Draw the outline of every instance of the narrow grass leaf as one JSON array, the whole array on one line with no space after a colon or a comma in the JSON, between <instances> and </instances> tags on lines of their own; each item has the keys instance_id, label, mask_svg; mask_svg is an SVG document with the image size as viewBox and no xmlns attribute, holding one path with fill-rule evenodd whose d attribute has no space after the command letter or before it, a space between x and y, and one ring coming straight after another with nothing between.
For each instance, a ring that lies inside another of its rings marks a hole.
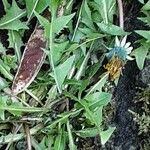
<instances>
[{"instance_id":1,"label":"narrow grass leaf","mask_svg":"<svg viewBox=\"0 0 150 150\"><path fill-rule=\"evenodd\" d=\"M16 134L10 134L12 133L9 134L5 136L0 136L0 142L1 144L5 144L10 142L14 142L20 140L24 137L25 137L25 134L24 133ZM33 135L37 133L39 131L43 129L43 125L41 124L39 124L34 127L30 129L30 134Z\"/></svg>"},{"instance_id":2,"label":"narrow grass leaf","mask_svg":"<svg viewBox=\"0 0 150 150\"><path fill-rule=\"evenodd\" d=\"M19 107L15 105L16 106L13 105L9 105L11 106L0 106L0 111L2 111L6 110L11 112L15 111L16 112L31 112L29 113L40 112L45 111L45 108L30 107L26 107L20 106Z\"/></svg>"},{"instance_id":3,"label":"narrow grass leaf","mask_svg":"<svg viewBox=\"0 0 150 150\"><path fill-rule=\"evenodd\" d=\"M95 137L95 136L99 134L97 133L99 133L97 128L93 127L95 128L87 128L77 131L74 132L79 136L83 138L91 137Z\"/></svg>"},{"instance_id":4,"label":"narrow grass leaf","mask_svg":"<svg viewBox=\"0 0 150 150\"><path fill-rule=\"evenodd\" d=\"M65 122L66 123L68 118L71 116L74 116L75 114L75 116L79 114L82 110L83 109L78 109L80 110L70 112L68 113L61 114L61 116L59 117L62 117L54 121L49 125L45 128L50 129L51 129L57 125L59 123L64 123Z\"/></svg>"},{"instance_id":5,"label":"narrow grass leaf","mask_svg":"<svg viewBox=\"0 0 150 150\"><path fill-rule=\"evenodd\" d=\"M0 107L6 107L7 106L6 101L7 103L8 97L6 96L0 96ZM5 120L5 116L4 111L6 110L0 110L0 118L3 120Z\"/></svg>"},{"instance_id":6,"label":"narrow grass leaf","mask_svg":"<svg viewBox=\"0 0 150 150\"><path fill-rule=\"evenodd\" d=\"M10 80L11 82L13 80L13 76L10 72L10 67L6 66L2 60L0 58L0 73L4 75L4 77Z\"/></svg>"},{"instance_id":7,"label":"narrow grass leaf","mask_svg":"<svg viewBox=\"0 0 150 150\"><path fill-rule=\"evenodd\" d=\"M69 121L67 121L67 128L69 140L69 146L70 150L77 150L77 148L74 142L72 133Z\"/></svg>"},{"instance_id":8,"label":"narrow grass leaf","mask_svg":"<svg viewBox=\"0 0 150 150\"><path fill-rule=\"evenodd\" d=\"M63 128L59 130L58 135L55 140L54 146L54 150L64 150L65 148L66 138L65 133Z\"/></svg>"}]
</instances>

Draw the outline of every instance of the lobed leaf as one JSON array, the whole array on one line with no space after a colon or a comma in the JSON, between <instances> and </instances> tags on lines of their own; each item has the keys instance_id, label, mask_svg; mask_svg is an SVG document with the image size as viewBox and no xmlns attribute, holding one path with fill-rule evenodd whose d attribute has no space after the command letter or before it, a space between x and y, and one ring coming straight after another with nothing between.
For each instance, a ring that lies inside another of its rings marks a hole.
<instances>
[{"instance_id":1,"label":"lobed leaf","mask_svg":"<svg viewBox=\"0 0 150 150\"><path fill-rule=\"evenodd\" d=\"M19 8L16 3L15 0L14 0L11 7L6 11L6 15L4 16L0 19L0 29L6 29L19 31L17 30L22 29L28 29L28 28L25 23L20 21L19 19L23 17L24 15L25 17L26 11Z\"/></svg>"},{"instance_id":2,"label":"lobed leaf","mask_svg":"<svg viewBox=\"0 0 150 150\"><path fill-rule=\"evenodd\" d=\"M142 70L144 66L144 64L147 54L149 50L149 46L142 46L134 50L133 55L135 56L136 60L136 62L140 70Z\"/></svg>"}]
</instances>

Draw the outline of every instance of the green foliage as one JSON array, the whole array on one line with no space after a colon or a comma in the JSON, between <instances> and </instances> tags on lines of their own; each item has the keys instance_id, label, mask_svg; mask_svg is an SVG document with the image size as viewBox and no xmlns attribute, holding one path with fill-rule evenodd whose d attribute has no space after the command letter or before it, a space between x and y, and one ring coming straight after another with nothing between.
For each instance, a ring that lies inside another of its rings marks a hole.
<instances>
[{"instance_id":1,"label":"green foliage","mask_svg":"<svg viewBox=\"0 0 150 150\"><path fill-rule=\"evenodd\" d=\"M11 30L10 31L9 29L8 34L9 48L14 48L16 53L17 58L18 58L19 63L21 59L21 53L20 49L23 44L21 36L19 32Z\"/></svg>"},{"instance_id":2,"label":"green foliage","mask_svg":"<svg viewBox=\"0 0 150 150\"><path fill-rule=\"evenodd\" d=\"M23 17L24 15L25 17L26 11L21 9L17 6L17 5L15 1L13 1L12 6L6 11L6 15L1 18L0 21L0 29L6 29L19 31L17 30L22 29L28 29L28 28L25 24L25 23L20 21L19 19Z\"/></svg>"},{"instance_id":3,"label":"green foliage","mask_svg":"<svg viewBox=\"0 0 150 150\"><path fill-rule=\"evenodd\" d=\"M4 55L6 56L2 59L0 59L0 73L4 75L4 77L12 81L13 80L13 76L10 71L13 66L12 65L14 64L13 61L14 58L13 57L9 55Z\"/></svg>"},{"instance_id":4,"label":"green foliage","mask_svg":"<svg viewBox=\"0 0 150 150\"><path fill-rule=\"evenodd\" d=\"M108 140L114 131L115 129L115 127L111 127L105 131L103 131L100 133L101 137L101 142L103 146Z\"/></svg>"},{"instance_id":5,"label":"green foliage","mask_svg":"<svg viewBox=\"0 0 150 150\"><path fill-rule=\"evenodd\" d=\"M150 31L138 30L134 32L136 32L137 33L145 38L145 39L150 40Z\"/></svg>"},{"instance_id":6,"label":"green foliage","mask_svg":"<svg viewBox=\"0 0 150 150\"><path fill-rule=\"evenodd\" d=\"M136 59L136 62L140 70L142 70L144 66L144 64L147 54L149 50L149 46L150 45L146 44L134 50L133 56L134 55Z\"/></svg>"},{"instance_id":7,"label":"green foliage","mask_svg":"<svg viewBox=\"0 0 150 150\"><path fill-rule=\"evenodd\" d=\"M74 1L65 0L67 2L60 0L31 0L17 1L13 0L11 5L6 2L8 1L3 1L6 13L0 20L0 29L7 29L9 46L6 49L0 42L0 75L3 77L0 77L0 118L7 126L10 123L19 125L20 121L26 124L27 123L30 129L31 139L31 143L34 148L41 150L45 149L64 150L68 147L72 150L78 149L78 146L76 142L80 137L85 138L97 136L100 136L101 144L104 145L109 139L115 129L114 127L105 126L103 125L105 121L103 114L106 106L111 102L112 94L108 93L103 90L104 85L109 81L109 74L105 71L103 65L107 49L103 46L110 45L114 38L114 35L126 35L127 33L118 26L113 23L113 17L116 12L116 0L103 1L93 0L84 0L80 3L76 3L76 8L73 8ZM47 42L47 48L43 49L47 56L43 65L39 73L30 86L17 96L10 92L13 78L14 77L21 59L22 55L20 48L25 45L22 39L26 37L27 29L32 27L31 21L35 16L37 19L37 23L44 31ZM5 130L0 130L2 137L0 137L0 143L7 144L11 142L14 145L20 140L25 137L25 133L21 131L23 128L19 129L18 133L12 134L11 128L8 128L6 133ZM142 68L145 60L147 49L146 49L142 59L138 57L140 52L136 49L135 56L140 68ZM62 5L63 3L62 16L58 16L58 11ZM52 14L47 18L45 18L45 12ZM24 9L18 8L22 3L25 7ZM6 50L11 47L12 52Z\"/></svg>"},{"instance_id":8,"label":"green foliage","mask_svg":"<svg viewBox=\"0 0 150 150\"><path fill-rule=\"evenodd\" d=\"M93 0L97 3L95 4L98 4L98 10L101 15L101 17L102 17L105 24L109 24L108 23L113 21L113 15L115 14L116 6L116 1L115 0L111 0L107 2L108 1L103 0L99 1L100 0Z\"/></svg>"},{"instance_id":9,"label":"green foliage","mask_svg":"<svg viewBox=\"0 0 150 150\"><path fill-rule=\"evenodd\" d=\"M147 11L150 10L150 0L148 0L148 2L142 7L142 11L143 10Z\"/></svg>"},{"instance_id":10,"label":"green foliage","mask_svg":"<svg viewBox=\"0 0 150 150\"><path fill-rule=\"evenodd\" d=\"M53 32L53 34L59 34L60 31L65 27L66 27L67 23L73 18L74 14L71 14L71 15L60 17L55 20L54 21L52 26ZM45 34L47 38L49 38L50 32L50 24L48 20L41 16L36 12L34 12L39 21L44 28L45 30Z\"/></svg>"},{"instance_id":11,"label":"green foliage","mask_svg":"<svg viewBox=\"0 0 150 150\"><path fill-rule=\"evenodd\" d=\"M112 35L126 35L126 34L123 29L117 26L112 24L99 23L97 24L102 32Z\"/></svg>"},{"instance_id":12,"label":"green foliage","mask_svg":"<svg viewBox=\"0 0 150 150\"><path fill-rule=\"evenodd\" d=\"M137 64L139 68L139 69L143 69L144 63L147 57L147 55L149 52L149 48L150 48L149 44L150 38L150 31L148 30L135 30L136 33L143 37L143 40L141 40L141 46L134 51L133 54L135 56ZM143 16L139 18L139 19L145 23L149 26L150 26L150 19L149 15L150 7L150 1L149 1L142 7L142 11L145 15L143 18ZM142 3L144 2L142 1L141 1Z\"/></svg>"},{"instance_id":13,"label":"green foliage","mask_svg":"<svg viewBox=\"0 0 150 150\"><path fill-rule=\"evenodd\" d=\"M1 54L5 55L6 53L6 48L2 45L4 44L0 43L0 54Z\"/></svg>"},{"instance_id":14,"label":"green foliage","mask_svg":"<svg viewBox=\"0 0 150 150\"><path fill-rule=\"evenodd\" d=\"M43 12L48 5L48 0L43 0L45 1L41 0L29 0L31 1L25 0L27 12L28 21L27 22L31 21L29 20L34 16L34 12L35 10L38 14L39 13Z\"/></svg>"},{"instance_id":15,"label":"green foliage","mask_svg":"<svg viewBox=\"0 0 150 150\"><path fill-rule=\"evenodd\" d=\"M61 89L62 89L62 85L65 79L72 67L75 57L76 56L72 56L66 60L63 64L61 64L55 68L55 74L51 75L54 77L58 87Z\"/></svg>"}]
</instances>

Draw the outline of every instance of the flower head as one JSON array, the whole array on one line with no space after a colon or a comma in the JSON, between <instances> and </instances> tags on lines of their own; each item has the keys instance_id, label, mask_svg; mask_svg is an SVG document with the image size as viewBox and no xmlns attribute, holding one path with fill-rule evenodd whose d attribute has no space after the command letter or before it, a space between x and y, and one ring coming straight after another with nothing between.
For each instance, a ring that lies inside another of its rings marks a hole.
<instances>
[{"instance_id":1,"label":"flower head","mask_svg":"<svg viewBox=\"0 0 150 150\"><path fill-rule=\"evenodd\" d=\"M127 36L126 36L121 40L120 41L116 35L115 42L115 47L110 49L110 53L109 51L106 55L108 59L109 60L110 60L114 57L118 57L120 59L124 61L127 59L128 60L133 60L133 58L128 55L131 53L131 52L133 48L131 45L130 47L131 43L129 42L126 43Z\"/></svg>"}]
</instances>

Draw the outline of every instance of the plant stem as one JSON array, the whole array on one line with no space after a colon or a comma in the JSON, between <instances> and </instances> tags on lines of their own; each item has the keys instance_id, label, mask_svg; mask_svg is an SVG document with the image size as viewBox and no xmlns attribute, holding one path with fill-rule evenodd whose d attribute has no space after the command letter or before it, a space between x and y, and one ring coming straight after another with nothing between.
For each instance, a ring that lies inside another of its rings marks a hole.
<instances>
[{"instance_id":1,"label":"plant stem","mask_svg":"<svg viewBox=\"0 0 150 150\"><path fill-rule=\"evenodd\" d=\"M119 12L119 24L122 29L124 29L124 19L123 6L122 0L117 0Z\"/></svg>"}]
</instances>

